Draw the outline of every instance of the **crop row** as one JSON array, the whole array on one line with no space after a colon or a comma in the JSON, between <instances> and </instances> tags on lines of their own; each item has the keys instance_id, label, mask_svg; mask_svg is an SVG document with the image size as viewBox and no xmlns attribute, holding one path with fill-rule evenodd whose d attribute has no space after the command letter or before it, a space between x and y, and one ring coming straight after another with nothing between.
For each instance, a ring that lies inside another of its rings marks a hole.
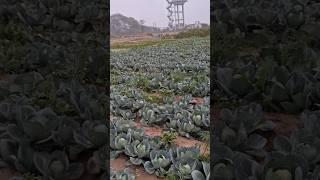
<instances>
[{"instance_id":1,"label":"crop row","mask_svg":"<svg viewBox=\"0 0 320 180\"><path fill-rule=\"evenodd\" d=\"M185 94L192 94L193 96L200 97L208 96L210 91L209 84L209 80L208 73L196 73L184 72L179 70L171 71L171 74L164 74L160 72L152 73L149 74L145 73L131 73L133 74L125 73L122 75L113 76L112 81L113 85L120 85L133 86L144 90L149 92L154 91L166 91L172 94L176 94L180 95Z\"/></svg>"},{"instance_id":2,"label":"crop row","mask_svg":"<svg viewBox=\"0 0 320 180\"><path fill-rule=\"evenodd\" d=\"M314 67L313 69L303 68L304 65L301 65L300 70L289 65L282 65L274 61L266 61L262 63L256 63L249 61L250 62L229 65L224 67L216 67L215 72L215 79L216 85L215 96L218 102L237 100L239 104L247 104L254 101L262 104L265 110L281 112L297 113L301 112L305 109L313 110L320 109L319 103L320 101L320 74L319 65Z\"/></svg>"},{"instance_id":3,"label":"crop row","mask_svg":"<svg viewBox=\"0 0 320 180\"><path fill-rule=\"evenodd\" d=\"M188 137L192 136L195 137L199 137L202 132L201 130L208 130L210 126L209 107L209 98L205 96L203 104L192 104L192 96L188 95L182 96L181 100L177 100L173 97L164 96L162 105L155 104L146 102L139 91L134 89L127 95L129 96L123 95L116 91L112 91L110 95L110 100L111 112L115 115L120 116L127 120L133 120L137 118L137 114L141 114L141 120L140 122L144 125L165 125L165 127L174 131L177 131L180 135Z\"/></svg>"},{"instance_id":4,"label":"crop row","mask_svg":"<svg viewBox=\"0 0 320 180\"><path fill-rule=\"evenodd\" d=\"M214 107L220 110L219 116L214 123L213 152L213 179L284 180L315 180L320 179L320 168L319 164L320 140L318 130L320 119L320 82L319 37L313 30L319 27L317 15L320 7L317 1L299 1L291 0L279 1L275 0L265 1L233 1L221 0L214 2L212 12L215 22L215 31L213 35L215 46L212 50L213 64L213 93L215 101ZM292 118L300 114L299 125L289 134L285 135L279 132L283 129L274 122L267 119L266 112L271 112L274 116L279 117L290 115L286 119L279 118L288 125L295 125Z\"/></svg>"},{"instance_id":5,"label":"crop row","mask_svg":"<svg viewBox=\"0 0 320 180\"><path fill-rule=\"evenodd\" d=\"M320 178L320 168L319 164L320 160L320 138L318 130L320 126L320 111L306 111L302 113L300 119L303 123L303 128L297 129L290 136L276 135L273 139L266 134L274 132L275 124L265 118L261 106L257 104L251 104L246 106L241 106L233 110L225 109L221 111L219 120L215 124L214 137L214 144L215 150L213 154L213 174L214 178L232 179L272 180L277 179L293 179L315 180Z\"/></svg>"},{"instance_id":6,"label":"crop row","mask_svg":"<svg viewBox=\"0 0 320 180\"><path fill-rule=\"evenodd\" d=\"M107 145L106 139L100 137L107 137L107 126L105 122L105 108L103 100L105 95L98 92L95 86L83 85L74 80L66 81L55 81L55 79L45 78L40 74L35 72L9 76L0 83L1 94L0 95L0 115L1 119L0 140L0 154L1 166L15 169L22 173L31 173L44 179L54 179L59 180L76 179L83 175L84 171L99 175L103 178L107 173L105 166L106 161ZM82 153L89 153L91 157L88 161L84 163L78 159ZM95 151L92 155L88 152ZM97 167L95 170L90 167Z\"/></svg>"},{"instance_id":7,"label":"crop row","mask_svg":"<svg viewBox=\"0 0 320 180\"><path fill-rule=\"evenodd\" d=\"M148 91L157 90L167 90L172 91L176 94L181 94L190 93L196 96L209 96L209 61L210 57L209 52L209 38L203 39L195 39L181 40L163 45L153 46L118 52L112 52L111 57L111 73L112 85L117 85L121 84L129 86L134 86Z\"/></svg>"},{"instance_id":8,"label":"crop row","mask_svg":"<svg viewBox=\"0 0 320 180\"><path fill-rule=\"evenodd\" d=\"M178 40L172 43L167 43L163 45L152 46L141 48L132 49L125 51L116 52L112 52L110 61L112 69L117 69L121 70L125 72L128 71L128 72L138 70L150 73L154 71L160 71L169 72L177 68L181 70L190 71L204 70L208 68L209 64L210 56L210 47L208 38L201 39L195 38L196 39Z\"/></svg>"},{"instance_id":9,"label":"crop row","mask_svg":"<svg viewBox=\"0 0 320 180\"><path fill-rule=\"evenodd\" d=\"M193 179L197 180L208 179L210 178L210 170L209 163L199 160L200 156L200 148L196 146L194 147L169 147L164 144L159 137L153 137L147 136L142 129L136 129L133 122L132 125L125 120L112 120L110 143L112 158L116 158L119 154L123 153L130 157L129 161L135 165L143 165L144 169L150 174L153 174L157 176L162 177L169 175L173 175L181 179ZM128 172L123 172L117 175L129 177Z\"/></svg>"},{"instance_id":10,"label":"crop row","mask_svg":"<svg viewBox=\"0 0 320 180\"><path fill-rule=\"evenodd\" d=\"M179 40L169 43L140 48L134 48L127 50L111 53L111 79L110 108L112 115L111 136L111 149L113 150L111 156L115 159L120 153L129 156L129 163L136 165L142 165L147 173L162 177L172 175L179 179L210 179L209 163L203 161L200 157L200 147L195 146L190 148L169 146L162 141L161 137L157 137L146 136L142 128L138 130L135 126L137 122L144 126L159 126L171 132L177 132L178 134L189 138L194 137L198 138L203 135L203 131L208 131L210 126L209 107L209 63L210 55L208 38L196 38L192 39ZM118 172L112 174L115 179L122 177L133 177L129 170ZM201 97L202 103L194 103L194 97Z\"/></svg>"}]
</instances>

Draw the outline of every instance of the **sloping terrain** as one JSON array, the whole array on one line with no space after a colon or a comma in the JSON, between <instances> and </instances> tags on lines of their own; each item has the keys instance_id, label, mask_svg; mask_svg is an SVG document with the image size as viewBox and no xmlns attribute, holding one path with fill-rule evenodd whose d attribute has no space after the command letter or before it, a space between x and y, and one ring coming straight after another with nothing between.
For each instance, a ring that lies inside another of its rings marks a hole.
<instances>
[{"instance_id":1,"label":"sloping terrain","mask_svg":"<svg viewBox=\"0 0 320 180\"><path fill-rule=\"evenodd\" d=\"M108 6L107 1L94 0L88 1L62 1L58 0L44 1L23 0L11 1L0 1L0 62L1 66L0 93L0 178L15 180L39 179L44 180L50 179L59 180L83 179L88 180L106 179L109 175L109 171L106 167L108 159L106 148L108 144L108 127L106 113L106 96L105 87L107 83L106 72L108 52L108 47L104 46L108 30Z\"/></svg>"},{"instance_id":2,"label":"sloping terrain","mask_svg":"<svg viewBox=\"0 0 320 180\"><path fill-rule=\"evenodd\" d=\"M140 179L140 173L146 173L150 178L159 179L167 177L182 179L209 178L209 128L210 124L209 105L209 38L192 38L163 43L145 47L128 49L124 51L116 51L111 53L111 77L112 81L111 92L111 142L112 155L111 166L115 177L125 176ZM124 171L117 171L119 166L129 168Z\"/></svg>"},{"instance_id":3,"label":"sloping terrain","mask_svg":"<svg viewBox=\"0 0 320 180\"><path fill-rule=\"evenodd\" d=\"M149 33L154 32L154 28L152 27L147 26L143 25L140 24L139 21L131 17L127 17L121 14L114 14L110 16L110 33L111 37L127 36L131 36L143 33Z\"/></svg>"},{"instance_id":4,"label":"sloping terrain","mask_svg":"<svg viewBox=\"0 0 320 180\"><path fill-rule=\"evenodd\" d=\"M216 159L211 162L214 168L213 178L227 177L232 180L241 179L264 180L287 180L292 179L315 180L320 179L320 135L318 130L320 126L320 50L319 37L314 30L320 27L319 15L320 5L317 1L297 1L293 0L283 1L272 0L268 1L239 1L235 2L224 0L214 1L213 7L217 7L212 12L216 21L215 28L213 35L214 48L212 48L212 74L213 90L214 126L213 146L217 150L212 153Z\"/></svg>"}]
</instances>

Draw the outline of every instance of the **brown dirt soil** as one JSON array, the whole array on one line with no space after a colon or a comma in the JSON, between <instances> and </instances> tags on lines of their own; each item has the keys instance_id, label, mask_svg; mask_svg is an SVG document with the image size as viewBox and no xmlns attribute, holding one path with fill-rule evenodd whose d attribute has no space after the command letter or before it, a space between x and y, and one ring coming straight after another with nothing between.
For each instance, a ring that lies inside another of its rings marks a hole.
<instances>
[{"instance_id":1,"label":"brown dirt soil","mask_svg":"<svg viewBox=\"0 0 320 180\"><path fill-rule=\"evenodd\" d=\"M161 136L161 134L163 130L161 128L153 127L143 127L144 130L146 135L153 137L157 136Z\"/></svg>"},{"instance_id":2,"label":"brown dirt soil","mask_svg":"<svg viewBox=\"0 0 320 180\"><path fill-rule=\"evenodd\" d=\"M266 112L265 115L266 119L267 119L275 123L276 126L274 132L277 134L287 135L289 134L296 129L303 126L299 120L299 115L280 113L274 113ZM213 109L212 116L213 114L213 121L217 121L219 118L219 114L220 110L218 109Z\"/></svg>"},{"instance_id":3,"label":"brown dirt soil","mask_svg":"<svg viewBox=\"0 0 320 180\"><path fill-rule=\"evenodd\" d=\"M158 39L158 38L146 35L141 35L143 36L126 37L116 38L111 38L110 44L113 45L126 42L131 42L133 43L141 41L149 40L153 40Z\"/></svg>"},{"instance_id":4,"label":"brown dirt soil","mask_svg":"<svg viewBox=\"0 0 320 180\"><path fill-rule=\"evenodd\" d=\"M182 147L191 147L199 144L201 153L206 154L204 153L209 153L209 149L207 148L205 143L197 140L196 139L181 137L183 136L178 136L175 142L176 145ZM140 122L141 118L137 112L136 120L135 118L136 127L139 128L143 128L146 135L154 137L157 136L161 136L161 134L163 130L161 127L155 127L143 126ZM153 175L149 175L144 169L142 166L130 166L130 168L134 169L136 174L136 179L139 180L155 180L159 179L159 178ZM124 155L120 155L117 159L111 161L110 164L112 169L115 170L121 170L127 167L126 162L129 158ZM194 103L201 103L203 102L203 98L194 98L196 102Z\"/></svg>"},{"instance_id":5,"label":"brown dirt soil","mask_svg":"<svg viewBox=\"0 0 320 180\"><path fill-rule=\"evenodd\" d=\"M127 166L126 163L129 159L128 157L124 155L120 155L117 159L113 160L112 159L110 165L112 170L117 171L122 170L128 167L134 171L135 172L136 180L157 180L161 178L156 177L158 176L148 174L144 169L142 166L138 166L132 165Z\"/></svg>"},{"instance_id":6,"label":"brown dirt soil","mask_svg":"<svg viewBox=\"0 0 320 180\"><path fill-rule=\"evenodd\" d=\"M193 99L191 103L194 104L200 104L204 103L204 99L201 97L193 97Z\"/></svg>"},{"instance_id":7,"label":"brown dirt soil","mask_svg":"<svg viewBox=\"0 0 320 180\"><path fill-rule=\"evenodd\" d=\"M6 168L2 168L1 170L0 168L0 180L7 180L11 178L17 176L15 177L20 177L23 175L17 171L13 169ZM97 175L85 174L81 176L79 180L97 180L99 177Z\"/></svg>"},{"instance_id":8,"label":"brown dirt soil","mask_svg":"<svg viewBox=\"0 0 320 180\"><path fill-rule=\"evenodd\" d=\"M115 159L110 161L110 168L115 171L117 171L122 170L126 168L126 162L129 158L126 156L121 154L120 156L119 154L119 157Z\"/></svg>"},{"instance_id":9,"label":"brown dirt soil","mask_svg":"<svg viewBox=\"0 0 320 180\"><path fill-rule=\"evenodd\" d=\"M289 134L296 129L302 126L301 122L299 121L299 117L296 115L287 114L281 113L265 113L266 118L272 121L276 124L275 133L278 134L288 135Z\"/></svg>"},{"instance_id":10,"label":"brown dirt soil","mask_svg":"<svg viewBox=\"0 0 320 180\"><path fill-rule=\"evenodd\" d=\"M191 105L192 104L200 104L204 103L204 99L201 97L192 97ZM179 100L183 97L181 96L177 96L175 97L177 101L178 100Z\"/></svg>"},{"instance_id":11,"label":"brown dirt soil","mask_svg":"<svg viewBox=\"0 0 320 180\"><path fill-rule=\"evenodd\" d=\"M177 140L176 138L175 143L177 146L184 147L191 147L196 145L199 144L200 146L201 153L206 153L209 151L206 151L205 147L205 143L202 142L195 139L183 137L181 136L177 136ZM142 125L138 123L137 122L137 127L139 128L143 128L145 132L146 135L153 137L157 136L161 136L163 129L159 127L142 127Z\"/></svg>"},{"instance_id":12,"label":"brown dirt soil","mask_svg":"<svg viewBox=\"0 0 320 180\"><path fill-rule=\"evenodd\" d=\"M176 145L182 147L190 147L194 146L198 144L200 145L200 153L203 154L209 153L209 149L206 149L206 144L200 141L193 139L183 137L179 136L178 136L175 142Z\"/></svg>"},{"instance_id":13,"label":"brown dirt soil","mask_svg":"<svg viewBox=\"0 0 320 180\"><path fill-rule=\"evenodd\" d=\"M12 169L8 168L1 168L0 171L0 180L7 180L15 176L19 176L22 175L18 172Z\"/></svg>"},{"instance_id":14,"label":"brown dirt soil","mask_svg":"<svg viewBox=\"0 0 320 180\"><path fill-rule=\"evenodd\" d=\"M155 40L160 38L158 37L148 35L148 33L143 33L145 34L140 34L135 36L121 37L111 37L110 42L111 45L118 44L116 43L132 42L136 42L148 40ZM178 34L178 32L166 32L164 33L159 33L163 35L163 36L166 35L172 35L170 36Z\"/></svg>"},{"instance_id":15,"label":"brown dirt soil","mask_svg":"<svg viewBox=\"0 0 320 180\"><path fill-rule=\"evenodd\" d=\"M213 107L210 113L211 115L211 119L213 122L218 120L219 116L219 110L214 108Z\"/></svg>"},{"instance_id":16,"label":"brown dirt soil","mask_svg":"<svg viewBox=\"0 0 320 180\"><path fill-rule=\"evenodd\" d=\"M136 180L159 180L164 178L160 178L156 176L148 174L144 169L142 166L136 166L136 170L135 168L136 174Z\"/></svg>"}]
</instances>

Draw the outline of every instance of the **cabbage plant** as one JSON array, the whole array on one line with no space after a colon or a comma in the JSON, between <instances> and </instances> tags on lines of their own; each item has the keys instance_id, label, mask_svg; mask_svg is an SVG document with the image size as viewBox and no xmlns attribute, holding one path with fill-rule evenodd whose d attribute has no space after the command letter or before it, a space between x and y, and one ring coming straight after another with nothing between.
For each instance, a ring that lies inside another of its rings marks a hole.
<instances>
[{"instance_id":1,"label":"cabbage plant","mask_svg":"<svg viewBox=\"0 0 320 180\"><path fill-rule=\"evenodd\" d=\"M62 180L66 180L77 179L81 176L84 171L84 166L80 163L73 163L69 162L69 158L68 157L64 152L60 151L53 151L55 152L48 154L50 153L40 152L35 154L33 160L36 167L39 172L45 177L49 179Z\"/></svg>"},{"instance_id":2,"label":"cabbage plant","mask_svg":"<svg viewBox=\"0 0 320 180\"><path fill-rule=\"evenodd\" d=\"M147 139L142 140L144 141L135 140L131 143L125 146L125 154L127 154L130 158L130 162L136 165L139 165L144 163L143 157L144 158L149 158L150 150L151 150L151 146Z\"/></svg>"},{"instance_id":3,"label":"cabbage plant","mask_svg":"<svg viewBox=\"0 0 320 180\"><path fill-rule=\"evenodd\" d=\"M203 172L199 170L196 169L192 171L191 175L192 177L192 179L197 180L210 180L210 164L206 162L202 162L202 166Z\"/></svg>"},{"instance_id":4,"label":"cabbage plant","mask_svg":"<svg viewBox=\"0 0 320 180\"><path fill-rule=\"evenodd\" d=\"M106 144L107 141L106 138L100 138L102 137L106 137L107 135L107 126L105 122L98 120L94 121L85 121L82 125L81 129L77 130L74 131L74 138L77 143L82 146L86 148L98 148Z\"/></svg>"},{"instance_id":5,"label":"cabbage plant","mask_svg":"<svg viewBox=\"0 0 320 180\"><path fill-rule=\"evenodd\" d=\"M144 167L146 171L150 174L154 174L158 176L162 177L168 173L171 166L171 161L169 152L166 151L162 149L158 150L152 150L150 153L150 161L147 161L144 163Z\"/></svg>"},{"instance_id":6,"label":"cabbage plant","mask_svg":"<svg viewBox=\"0 0 320 180\"><path fill-rule=\"evenodd\" d=\"M191 175L194 170L200 170L201 168L201 163L196 159L188 157L184 157L186 158L179 159L173 163L173 168L172 166L173 171L179 178L180 179L191 179L192 176Z\"/></svg>"},{"instance_id":7,"label":"cabbage plant","mask_svg":"<svg viewBox=\"0 0 320 180\"><path fill-rule=\"evenodd\" d=\"M119 171L111 171L110 175L110 179L113 180L135 180L135 177L132 171L133 170L131 170L127 168L123 169L125 170Z\"/></svg>"}]
</instances>

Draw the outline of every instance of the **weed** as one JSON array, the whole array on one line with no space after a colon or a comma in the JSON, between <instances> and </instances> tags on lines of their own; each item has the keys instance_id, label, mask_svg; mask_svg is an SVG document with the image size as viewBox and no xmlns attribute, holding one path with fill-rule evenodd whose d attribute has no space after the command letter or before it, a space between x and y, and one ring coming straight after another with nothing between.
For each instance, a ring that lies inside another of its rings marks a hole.
<instances>
[{"instance_id":1,"label":"weed","mask_svg":"<svg viewBox=\"0 0 320 180\"><path fill-rule=\"evenodd\" d=\"M144 90L149 91L150 91L149 83L150 83L148 78L144 77L146 76L139 75L135 81L135 86Z\"/></svg>"},{"instance_id":2,"label":"weed","mask_svg":"<svg viewBox=\"0 0 320 180\"><path fill-rule=\"evenodd\" d=\"M177 72L174 72L170 74L171 78L174 82L179 82L185 79L188 74L185 72L179 71L175 71Z\"/></svg>"},{"instance_id":3,"label":"weed","mask_svg":"<svg viewBox=\"0 0 320 180\"><path fill-rule=\"evenodd\" d=\"M206 37L210 35L210 28L196 28L198 29L193 29L178 33L179 34L173 35L167 35L163 36L163 39L167 39L171 38L176 39L191 38L192 37Z\"/></svg>"},{"instance_id":4,"label":"weed","mask_svg":"<svg viewBox=\"0 0 320 180\"><path fill-rule=\"evenodd\" d=\"M23 174L23 179L26 180L40 180L41 178L31 173L25 173L27 174Z\"/></svg>"},{"instance_id":5,"label":"weed","mask_svg":"<svg viewBox=\"0 0 320 180\"><path fill-rule=\"evenodd\" d=\"M210 142L210 132L208 131L205 131L201 132L200 136L202 141L206 142Z\"/></svg>"},{"instance_id":6,"label":"weed","mask_svg":"<svg viewBox=\"0 0 320 180\"><path fill-rule=\"evenodd\" d=\"M163 142L168 146L172 146L174 143L177 137L177 133L176 132L166 131L162 133L161 136L161 141Z\"/></svg>"},{"instance_id":7,"label":"weed","mask_svg":"<svg viewBox=\"0 0 320 180\"><path fill-rule=\"evenodd\" d=\"M145 92L143 94L143 98L148 102L158 104L164 103L163 102L162 96L153 95Z\"/></svg>"},{"instance_id":8,"label":"weed","mask_svg":"<svg viewBox=\"0 0 320 180\"><path fill-rule=\"evenodd\" d=\"M210 162L210 154L208 153L203 153L205 154L201 154L199 158L199 160L207 162Z\"/></svg>"},{"instance_id":9,"label":"weed","mask_svg":"<svg viewBox=\"0 0 320 180\"><path fill-rule=\"evenodd\" d=\"M177 180L176 176L173 174L167 174L165 178L165 180Z\"/></svg>"},{"instance_id":10,"label":"weed","mask_svg":"<svg viewBox=\"0 0 320 180\"><path fill-rule=\"evenodd\" d=\"M210 146L209 148L210 144L210 131L203 131L202 133L201 131L200 137L203 142L205 142L205 153L200 155L200 160L204 161L208 161L206 162L210 161L210 155L209 150Z\"/></svg>"}]
</instances>

